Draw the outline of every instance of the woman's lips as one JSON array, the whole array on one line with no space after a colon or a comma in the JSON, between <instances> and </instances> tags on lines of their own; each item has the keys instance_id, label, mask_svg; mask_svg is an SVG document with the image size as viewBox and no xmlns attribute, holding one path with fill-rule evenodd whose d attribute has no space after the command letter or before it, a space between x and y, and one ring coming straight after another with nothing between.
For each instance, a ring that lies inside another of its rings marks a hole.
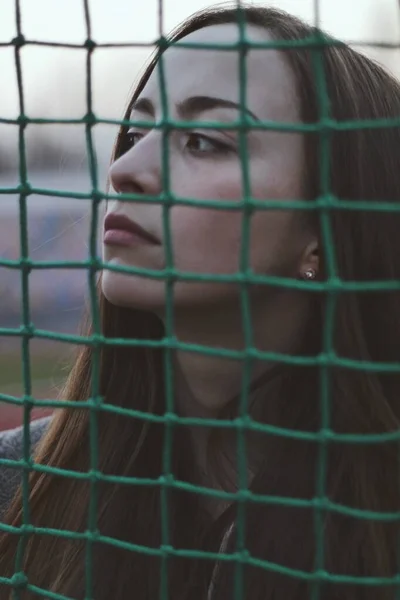
<instances>
[{"instance_id":1,"label":"woman's lips","mask_svg":"<svg viewBox=\"0 0 400 600\"><path fill-rule=\"evenodd\" d=\"M123 214L109 213L104 220L104 230L103 243L107 245L126 246L132 246L145 244L148 245L161 245L160 241L146 230Z\"/></svg>"}]
</instances>

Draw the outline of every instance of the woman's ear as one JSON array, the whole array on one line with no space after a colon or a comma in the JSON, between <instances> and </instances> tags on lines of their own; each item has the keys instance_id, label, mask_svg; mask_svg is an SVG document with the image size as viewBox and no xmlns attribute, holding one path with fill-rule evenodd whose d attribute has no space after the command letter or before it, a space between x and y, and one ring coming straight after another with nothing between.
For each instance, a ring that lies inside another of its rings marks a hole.
<instances>
[{"instance_id":1,"label":"woman's ear","mask_svg":"<svg viewBox=\"0 0 400 600\"><path fill-rule=\"evenodd\" d=\"M320 267L320 263L319 248L318 241L315 239L307 245L305 249L300 263L299 274L303 278L305 273L315 273L314 277L317 277Z\"/></svg>"}]
</instances>

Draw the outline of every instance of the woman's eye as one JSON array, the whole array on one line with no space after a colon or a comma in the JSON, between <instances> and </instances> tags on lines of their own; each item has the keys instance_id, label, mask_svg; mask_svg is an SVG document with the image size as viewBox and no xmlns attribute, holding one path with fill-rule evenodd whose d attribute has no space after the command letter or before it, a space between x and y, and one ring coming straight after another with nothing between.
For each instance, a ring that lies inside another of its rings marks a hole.
<instances>
[{"instance_id":1,"label":"woman's eye","mask_svg":"<svg viewBox=\"0 0 400 600\"><path fill-rule=\"evenodd\" d=\"M139 132L133 131L128 131L125 136L125 146L129 149L136 145L140 140L143 136L143 134Z\"/></svg>"},{"instance_id":2,"label":"woman's eye","mask_svg":"<svg viewBox=\"0 0 400 600\"><path fill-rule=\"evenodd\" d=\"M190 133L187 137L187 141L184 147L192 153L199 154L225 154L232 153L233 149L229 145L211 138L202 134Z\"/></svg>"},{"instance_id":3,"label":"woman's eye","mask_svg":"<svg viewBox=\"0 0 400 600\"><path fill-rule=\"evenodd\" d=\"M185 136L184 148L192 154L201 155L222 155L231 154L234 152L233 148L229 145L205 135L192 132ZM138 143L144 136L144 134L140 132L131 130L125 134L123 142L123 153L126 152L138 144Z\"/></svg>"}]
</instances>

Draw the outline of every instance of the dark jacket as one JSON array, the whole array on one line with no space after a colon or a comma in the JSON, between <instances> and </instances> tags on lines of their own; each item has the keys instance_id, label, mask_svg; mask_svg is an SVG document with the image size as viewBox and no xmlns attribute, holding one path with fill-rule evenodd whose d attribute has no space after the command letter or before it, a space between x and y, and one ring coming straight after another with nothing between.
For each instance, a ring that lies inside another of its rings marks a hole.
<instances>
[{"instance_id":1,"label":"dark jacket","mask_svg":"<svg viewBox=\"0 0 400 600\"><path fill-rule=\"evenodd\" d=\"M8 507L21 481L21 469L0 465L0 521ZM18 427L16 429L0 432L0 459L19 460L23 457L23 427ZM32 422L30 427L31 447L33 449L45 432L50 422L51 418L47 417ZM221 551L225 553L229 537L233 533L234 525L228 528L222 543ZM214 583L212 582L208 593L207 600L212 599ZM217 565L214 572L213 582L218 573Z\"/></svg>"},{"instance_id":2,"label":"dark jacket","mask_svg":"<svg viewBox=\"0 0 400 600\"><path fill-rule=\"evenodd\" d=\"M4 515L21 481L22 469L15 467L0 465L0 518ZM11 430L0 432L0 459L19 460L23 459L23 427L19 427ZM32 421L30 428L31 449L37 444L46 430L50 421L49 417Z\"/></svg>"}]
</instances>

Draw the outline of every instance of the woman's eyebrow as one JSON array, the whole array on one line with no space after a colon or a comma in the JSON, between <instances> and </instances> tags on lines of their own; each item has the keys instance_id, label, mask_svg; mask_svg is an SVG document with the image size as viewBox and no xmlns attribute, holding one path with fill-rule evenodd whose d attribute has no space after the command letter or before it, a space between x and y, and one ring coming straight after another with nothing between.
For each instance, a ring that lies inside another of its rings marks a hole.
<instances>
[{"instance_id":1,"label":"woman's eyebrow","mask_svg":"<svg viewBox=\"0 0 400 600\"><path fill-rule=\"evenodd\" d=\"M253 112L246 107L232 101L225 99L207 96L192 96L177 104L177 110L179 115L185 120L194 120L194 117L205 111L220 108L228 108L240 111L245 113L256 121L261 121ZM144 97L140 97L131 105L131 110L141 113L155 119L155 109L151 99Z\"/></svg>"}]
</instances>

